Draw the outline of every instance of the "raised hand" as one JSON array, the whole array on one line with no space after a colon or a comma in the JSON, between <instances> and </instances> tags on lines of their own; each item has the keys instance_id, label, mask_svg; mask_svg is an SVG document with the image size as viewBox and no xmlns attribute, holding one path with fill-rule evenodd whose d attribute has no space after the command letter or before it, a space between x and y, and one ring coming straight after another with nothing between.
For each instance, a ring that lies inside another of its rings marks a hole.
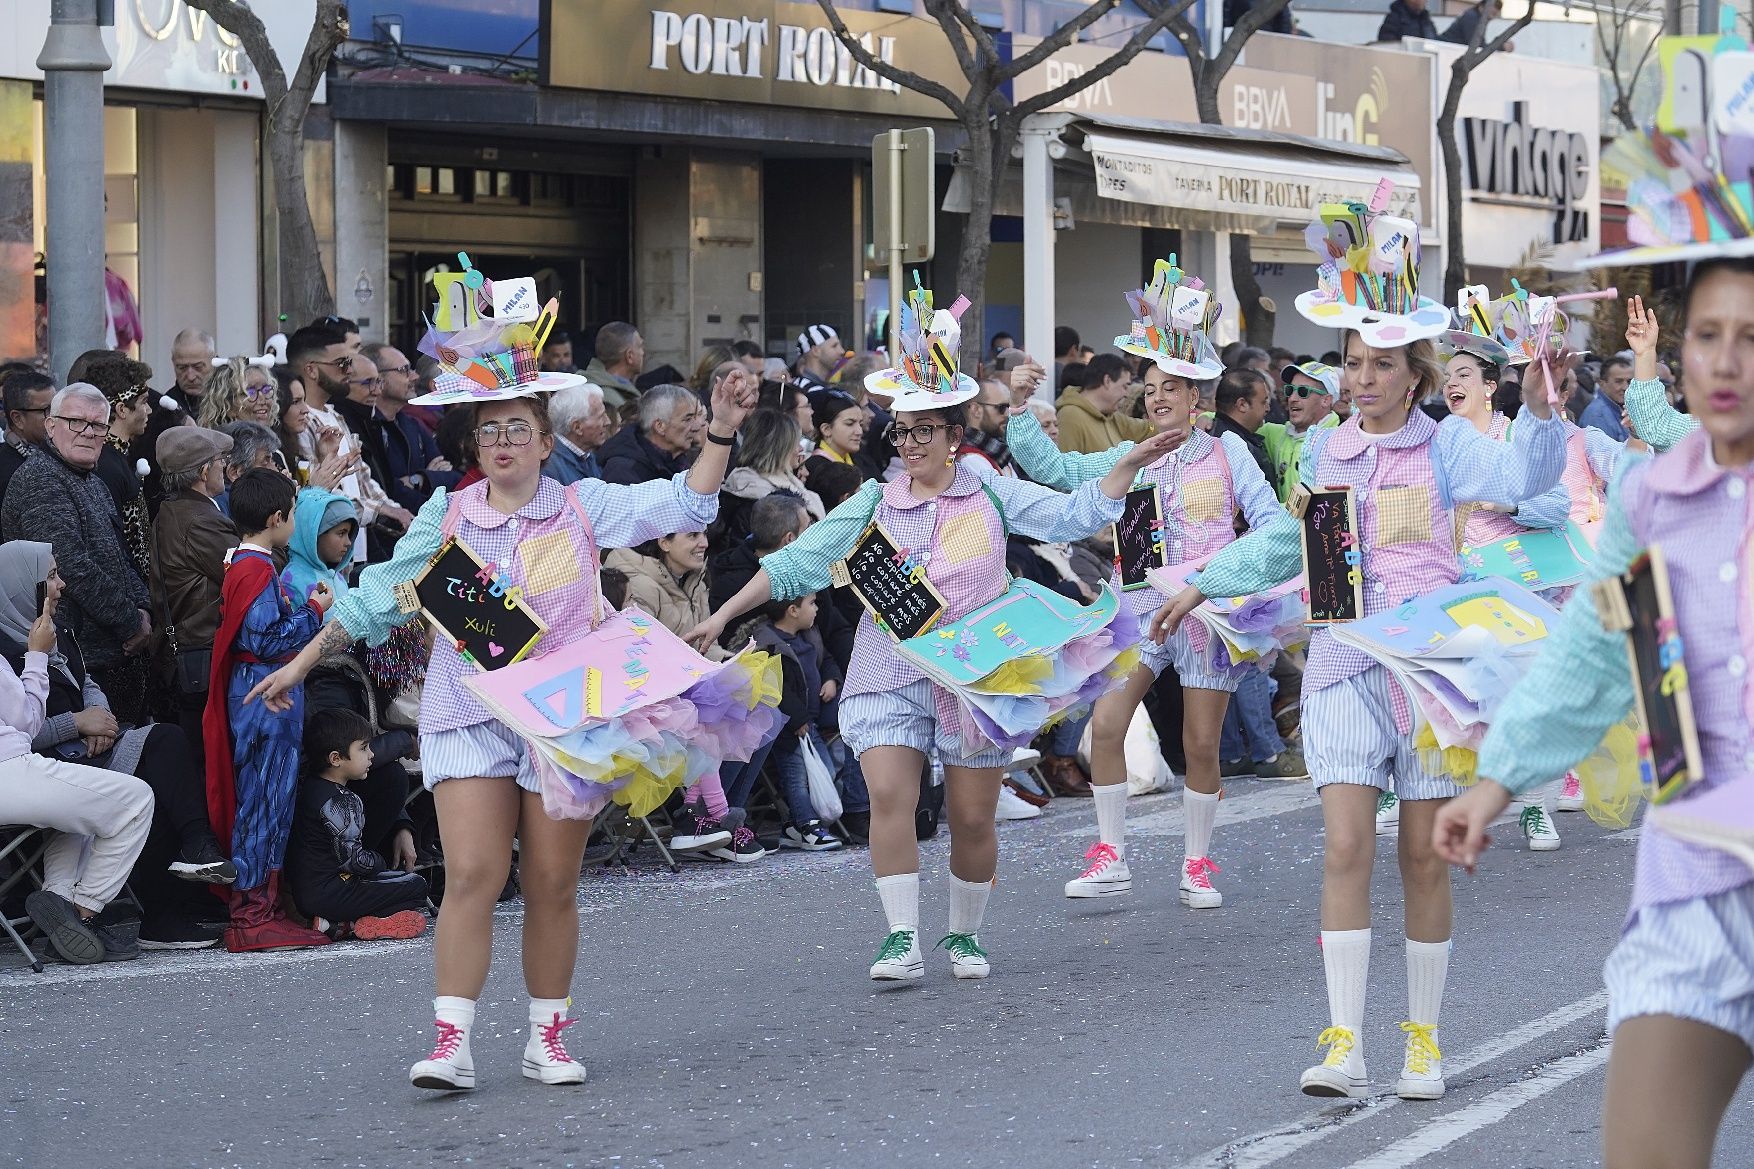
<instances>
[{"instance_id":1,"label":"raised hand","mask_svg":"<svg viewBox=\"0 0 1754 1169\"><path fill-rule=\"evenodd\" d=\"M1012 403L1013 407L1022 407L1033 397L1046 376L1046 370L1032 360L1028 360L1010 370L1009 377Z\"/></svg>"},{"instance_id":2,"label":"raised hand","mask_svg":"<svg viewBox=\"0 0 1754 1169\"><path fill-rule=\"evenodd\" d=\"M1634 354L1633 379L1646 381L1653 380L1657 377L1656 347L1660 331L1655 312L1646 308L1641 296L1634 295L1628 302L1628 322L1625 337Z\"/></svg>"},{"instance_id":3,"label":"raised hand","mask_svg":"<svg viewBox=\"0 0 1754 1169\"><path fill-rule=\"evenodd\" d=\"M739 367L728 372L712 389L711 424L732 432L738 430L746 418L757 406L759 395L759 382L755 375L746 369Z\"/></svg>"}]
</instances>

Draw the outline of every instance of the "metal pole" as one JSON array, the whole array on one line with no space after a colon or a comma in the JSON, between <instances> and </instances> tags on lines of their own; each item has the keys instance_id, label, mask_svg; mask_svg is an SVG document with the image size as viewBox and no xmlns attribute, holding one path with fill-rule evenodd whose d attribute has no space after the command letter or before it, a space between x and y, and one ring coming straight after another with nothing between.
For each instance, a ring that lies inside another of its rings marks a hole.
<instances>
[{"instance_id":1,"label":"metal pole","mask_svg":"<svg viewBox=\"0 0 1754 1169\"><path fill-rule=\"evenodd\" d=\"M98 25L99 0L52 0L51 23L37 66L44 71L44 153L46 184L45 226L50 370L60 380L82 352L105 345L104 146L103 105L104 73L111 65Z\"/></svg>"},{"instance_id":2,"label":"metal pole","mask_svg":"<svg viewBox=\"0 0 1754 1169\"><path fill-rule=\"evenodd\" d=\"M1034 114L1023 121L1020 138L1023 169L1024 324L1024 347L1031 357L1045 368L1052 363L1056 309L1055 242L1052 163L1050 156L1050 140L1056 131ZM1055 386L1051 379L1044 381L1037 394L1051 402Z\"/></svg>"},{"instance_id":3,"label":"metal pole","mask_svg":"<svg viewBox=\"0 0 1754 1169\"><path fill-rule=\"evenodd\" d=\"M900 361L900 315L902 299L903 213L903 153L906 147L900 130L890 130L889 135L890 167L889 172L889 307L888 354L892 367ZM922 328L928 323L921 322Z\"/></svg>"}]
</instances>

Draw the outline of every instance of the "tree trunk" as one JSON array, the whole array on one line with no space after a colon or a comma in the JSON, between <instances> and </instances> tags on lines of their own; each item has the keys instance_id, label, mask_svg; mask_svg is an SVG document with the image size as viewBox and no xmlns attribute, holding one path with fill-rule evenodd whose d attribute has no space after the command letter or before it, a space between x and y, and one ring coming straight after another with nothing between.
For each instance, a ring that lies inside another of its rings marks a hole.
<instances>
[{"instance_id":1,"label":"tree trunk","mask_svg":"<svg viewBox=\"0 0 1754 1169\"><path fill-rule=\"evenodd\" d=\"M1436 125L1443 160L1447 214L1444 289L1449 292L1463 287L1467 284L1464 246L1463 215L1464 206L1461 159L1455 131L1460 101L1471 71L1461 68L1466 55L1452 64L1452 74L1445 101Z\"/></svg>"},{"instance_id":2,"label":"tree trunk","mask_svg":"<svg viewBox=\"0 0 1754 1169\"><path fill-rule=\"evenodd\" d=\"M289 327L296 329L334 310L334 302L312 219L306 186L303 126L287 127L268 117L265 122L278 228L280 303L271 309L286 316Z\"/></svg>"},{"instance_id":3,"label":"tree trunk","mask_svg":"<svg viewBox=\"0 0 1754 1169\"><path fill-rule=\"evenodd\" d=\"M1249 345L1261 348L1270 348L1273 342L1276 325L1276 312L1268 310L1263 302L1261 289L1253 271L1252 236L1234 232L1230 237L1230 256L1231 276L1243 314L1245 330L1242 338Z\"/></svg>"},{"instance_id":4,"label":"tree trunk","mask_svg":"<svg viewBox=\"0 0 1754 1169\"><path fill-rule=\"evenodd\" d=\"M965 373L977 369L984 353L985 284L991 245L991 222L999 185L1004 175L1009 154L1008 140L1015 140L1015 134L1006 134L1002 123L988 124L984 114L984 103L970 103L970 108L982 110L980 120L964 124L970 201L959 252L954 290L936 290L937 304L945 306L958 295L967 297L971 304L960 320L962 342L959 362Z\"/></svg>"}]
</instances>

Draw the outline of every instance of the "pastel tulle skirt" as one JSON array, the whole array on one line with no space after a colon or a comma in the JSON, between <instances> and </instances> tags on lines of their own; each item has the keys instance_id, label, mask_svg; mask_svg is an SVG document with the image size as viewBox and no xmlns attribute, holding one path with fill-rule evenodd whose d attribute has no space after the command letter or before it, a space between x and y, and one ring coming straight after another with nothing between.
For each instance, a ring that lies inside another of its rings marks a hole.
<instances>
[{"instance_id":1,"label":"pastel tulle skirt","mask_svg":"<svg viewBox=\"0 0 1754 1169\"><path fill-rule=\"evenodd\" d=\"M482 704L528 742L541 784L546 812L557 819L593 818L613 801L635 815L649 815L675 791L696 782L728 760L748 761L779 725L780 663L774 655L748 649L721 664L707 660L656 620L633 611L614 614L586 636L543 655L465 680Z\"/></svg>"}]
</instances>

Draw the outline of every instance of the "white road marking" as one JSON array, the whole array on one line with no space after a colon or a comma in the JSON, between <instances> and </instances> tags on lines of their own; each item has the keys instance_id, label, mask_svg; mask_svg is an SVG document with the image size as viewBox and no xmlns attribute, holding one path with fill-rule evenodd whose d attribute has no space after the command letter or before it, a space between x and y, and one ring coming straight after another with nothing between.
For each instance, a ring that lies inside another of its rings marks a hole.
<instances>
[{"instance_id":1,"label":"white road marking","mask_svg":"<svg viewBox=\"0 0 1754 1169\"><path fill-rule=\"evenodd\" d=\"M1597 1069L1609 1059L1611 1045L1605 1040L1593 1048L1556 1061L1535 1075L1507 1086L1466 1107L1440 1117L1399 1141L1351 1165L1346 1169L1404 1169L1472 1134L1503 1120L1513 1111Z\"/></svg>"},{"instance_id":2,"label":"white road marking","mask_svg":"<svg viewBox=\"0 0 1754 1169\"><path fill-rule=\"evenodd\" d=\"M1332 1106L1315 1111L1297 1120L1234 1140L1180 1165L1177 1169L1261 1169L1275 1164L1345 1128L1374 1117L1402 1103L1397 1096L1378 1096L1338 1116ZM1446 1076L1455 1079L1505 1054L1606 1009L1608 996L1605 989L1549 1012L1446 1062Z\"/></svg>"},{"instance_id":3,"label":"white road marking","mask_svg":"<svg viewBox=\"0 0 1754 1169\"><path fill-rule=\"evenodd\" d=\"M1319 806L1319 795L1306 783L1288 783L1239 795L1228 795L1220 802L1216 822L1220 826L1276 816ZM1129 818L1127 828L1129 835L1141 837L1174 837L1185 835L1185 824L1179 796L1173 796L1168 808ZM1078 828L1060 831L1061 837L1085 839L1090 835L1090 824L1082 823Z\"/></svg>"}]
</instances>

